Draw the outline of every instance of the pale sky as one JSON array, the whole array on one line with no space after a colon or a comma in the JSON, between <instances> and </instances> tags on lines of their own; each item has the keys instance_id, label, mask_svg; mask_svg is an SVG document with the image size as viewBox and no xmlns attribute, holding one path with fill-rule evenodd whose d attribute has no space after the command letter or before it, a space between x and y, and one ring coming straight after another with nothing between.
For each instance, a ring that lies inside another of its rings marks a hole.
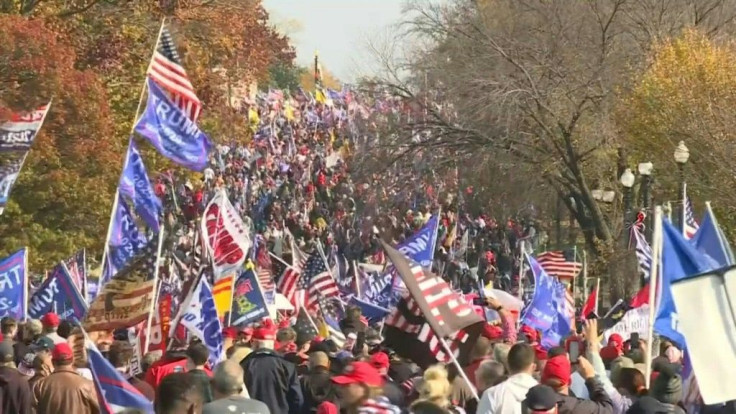
<instances>
[{"instance_id":1,"label":"pale sky","mask_svg":"<svg viewBox=\"0 0 736 414\"><path fill-rule=\"evenodd\" d=\"M284 27L297 51L297 63L312 67L315 50L319 51L321 65L343 81L353 81L356 69L367 57L366 40L383 32L400 19L403 0L263 0L264 6L271 16L271 21L278 27ZM289 28L294 21L299 23L301 27L294 33L289 33Z\"/></svg>"}]
</instances>

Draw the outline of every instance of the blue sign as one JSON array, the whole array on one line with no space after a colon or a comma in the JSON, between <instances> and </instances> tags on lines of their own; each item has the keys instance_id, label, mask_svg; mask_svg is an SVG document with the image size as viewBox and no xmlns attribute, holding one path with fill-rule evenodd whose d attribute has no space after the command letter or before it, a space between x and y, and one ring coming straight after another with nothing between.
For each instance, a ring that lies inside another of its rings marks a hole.
<instances>
[{"instance_id":1,"label":"blue sign","mask_svg":"<svg viewBox=\"0 0 736 414\"><path fill-rule=\"evenodd\" d=\"M209 139L187 115L173 103L154 81L148 78L148 85L149 95L146 109L134 130L144 137L164 156L181 165L196 171L202 171L207 165L209 151L212 145Z\"/></svg>"},{"instance_id":2,"label":"blue sign","mask_svg":"<svg viewBox=\"0 0 736 414\"><path fill-rule=\"evenodd\" d=\"M230 318L232 326L244 326L261 320L269 315L265 298L257 282L256 276L252 270L245 270L240 273L234 285L233 298Z\"/></svg>"},{"instance_id":3,"label":"blue sign","mask_svg":"<svg viewBox=\"0 0 736 414\"><path fill-rule=\"evenodd\" d=\"M26 319L27 313L27 289L28 285L26 263L26 249L22 249L7 258L0 261L0 317L10 316L18 320Z\"/></svg>"},{"instance_id":4,"label":"blue sign","mask_svg":"<svg viewBox=\"0 0 736 414\"><path fill-rule=\"evenodd\" d=\"M66 319L78 322L82 320L87 311L87 307L80 293L70 275L63 261L53 269L51 273L30 299L28 315L31 319L39 319L49 312L54 312L62 319Z\"/></svg>"}]
</instances>

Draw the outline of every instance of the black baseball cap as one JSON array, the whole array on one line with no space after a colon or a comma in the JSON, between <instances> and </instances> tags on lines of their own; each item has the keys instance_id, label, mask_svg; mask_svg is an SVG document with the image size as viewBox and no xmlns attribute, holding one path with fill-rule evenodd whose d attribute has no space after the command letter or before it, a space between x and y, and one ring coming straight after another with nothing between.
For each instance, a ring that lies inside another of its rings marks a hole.
<instances>
[{"instance_id":1,"label":"black baseball cap","mask_svg":"<svg viewBox=\"0 0 736 414\"><path fill-rule=\"evenodd\" d=\"M549 411L562 401L562 397L553 389L546 385L536 385L528 390L524 403L527 408L532 411Z\"/></svg>"}]
</instances>

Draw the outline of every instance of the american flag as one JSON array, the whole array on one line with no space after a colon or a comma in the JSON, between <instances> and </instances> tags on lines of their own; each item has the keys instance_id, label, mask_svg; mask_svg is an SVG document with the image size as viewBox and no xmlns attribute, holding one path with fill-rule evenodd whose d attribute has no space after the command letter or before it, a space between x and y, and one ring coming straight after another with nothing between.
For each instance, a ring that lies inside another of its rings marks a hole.
<instances>
[{"instance_id":1,"label":"american flag","mask_svg":"<svg viewBox=\"0 0 736 414\"><path fill-rule=\"evenodd\" d=\"M256 252L255 256L255 261L258 269L256 273L261 287L265 291L263 292L273 291L275 287L271 271L272 265L269 251L265 242L261 236L257 236L254 248Z\"/></svg>"},{"instance_id":2,"label":"american flag","mask_svg":"<svg viewBox=\"0 0 736 414\"><path fill-rule=\"evenodd\" d=\"M635 252L638 260L640 272L642 272L647 279L650 273L652 258L652 251L651 247L647 241L639 226L632 226L631 231L631 238L635 247Z\"/></svg>"},{"instance_id":3,"label":"american flag","mask_svg":"<svg viewBox=\"0 0 736 414\"><path fill-rule=\"evenodd\" d=\"M692 203L689 197L685 197L684 214L685 218L683 228L683 233L684 237L688 240L692 239L699 228L699 226L694 217L694 212Z\"/></svg>"},{"instance_id":4,"label":"american flag","mask_svg":"<svg viewBox=\"0 0 736 414\"><path fill-rule=\"evenodd\" d=\"M292 266L284 267L277 284L277 290L283 294L296 309L299 309L300 303L297 297L298 282L301 277L301 269L303 269L306 264L307 258L305 254L297 247L293 241L293 236L287 232L287 238L290 238L292 257Z\"/></svg>"},{"instance_id":5,"label":"american flag","mask_svg":"<svg viewBox=\"0 0 736 414\"><path fill-rule=\"evenodd\" d=\"M571 258L566 257L565 251L549 251L538 254L536 260L548 275L557 277L561 279L568 279L576 277L582 269L582 264Z\"/></svg>"},{"instance_id":6,"label":"american flag","mask_svg":"<svg viewBox=\"0 0 736 414\"><path fill-rule=\"evenodd\" d=\"M196 122L201 112L201 102L197 96L191 83L184 69L181 65L181 61L168 28L164 25L158 45L151 62L148 71L148 76L152 79L163 89L164 89L174 103L194 122Z\"/></svg>"},{"instance_id":7,"label":"american flag","mask_svg":"<svg viewBox=\"0 0 736 414\"><path fill-rule=\"evenodd\" d=\"M314 308L319 304L320 298L324 298L339 297L339 290L337 285L319 252L315 251L309 257L305 264L303 272L297 283L299 290L305 290L303 305L308 309Z\"/></svg>"}]
</instances>

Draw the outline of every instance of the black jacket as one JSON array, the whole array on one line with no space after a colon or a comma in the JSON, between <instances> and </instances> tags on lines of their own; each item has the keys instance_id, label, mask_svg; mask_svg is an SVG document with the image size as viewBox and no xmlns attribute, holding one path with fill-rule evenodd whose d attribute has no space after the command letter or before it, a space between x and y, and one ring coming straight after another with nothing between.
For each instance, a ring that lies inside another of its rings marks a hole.
<instances>
[{"instance_id":1,"label":"black jacket","mask_svg":"<svg viewBox=\"0 0 736 414\"><path fill-rule=\"evenodd\" d=\"M30 387L27 380L15 368L5 367L0 367L0 413L28 414L32 414L32 400Z\"/></svg>"},{"instance_id":2,"label":"black jacket","mask_svg":"<svg viewBox=\"0 0 736 414\"><path fill-rule=\"evenodd\" d=\"M327 368L323 367L316 367L310 371L300 379L301 388L304 398L304 404L302 410L302 414L313 414L317 412L317 408L322 402L327 401L337 403L336 387L331 380L331 374Z\"/></svg>"},{"instance_id":3,"label":"black jacket","mask_svg":"<svg viewBox=\"0 0 736 414\"><path fill-rule=\"evenodd\" d=\"M605 391L600 381L594 378L592 379L587 379L585 383L589 393L590 398L589 400L577 398L572 396L561 395L562 402L559 407L559 414L613 414L613 406L611 398Z\"/></svg>"},{"instance_id":4,"label":"black jacket","mask_svg":"<svg viewBox=\"0 0 736 414\"><path fill-rule=\"evenodd\" d=\"M300 414L303 403L303 398L300 385L297 377L295 365L287 361L273 350L261 349L251 352L241 363L245 376L244 381L251 398L259 400L265 403L273 413Z\"/></svg>"}]
</instances>

